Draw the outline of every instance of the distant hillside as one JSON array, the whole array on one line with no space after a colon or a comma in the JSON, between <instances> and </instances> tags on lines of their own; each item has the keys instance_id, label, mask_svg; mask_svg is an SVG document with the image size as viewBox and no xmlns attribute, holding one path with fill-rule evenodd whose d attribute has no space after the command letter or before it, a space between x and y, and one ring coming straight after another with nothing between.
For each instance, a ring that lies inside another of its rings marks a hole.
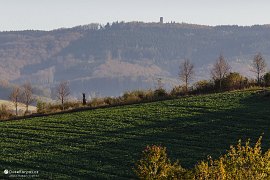
<instances>
[{"instance_id":1,"label":"distant hillside","mask_svg":"<svg viewBox=\"0 0 270 180\"><path fill-rule=\"evenodd\" d=\"M101 109L41 117L12 121L0 121L1 134L0 139L0 169L17 170L23 169L39 171L39 179L134 179L135 175L133 171L136 161L140 159L141 153L147 145L157 144L168 148L168 153L173 161L177 158L185 168L192 168L199 160L206 160L209 154L215 159L225 152L231 144L236 144L241 137L243 143L250 137L253 143L263 133L263 148L270 146L269 115L270 98L262 96L256 91L237 91L190 97L183 97L179 99L118 107ZM7 175L0 173L0 179L9 179Z\"/></svg>"},{"instance_id":2,"label":"distant hillside","mask_svg":"<svg viewBox=\"0 0 270 180\"><path fill-rule=\"evenodd\" d=\"M208 78L210 65L214 62L221 52L231 63L235 71L239 71L245 75L249 73L249 69L248 65L255 53L261 52L270 64L270 25L246 27L238 26L205 26L188 24L170 23L161 24L157 23L150 23L132 22L128 23L116 22L103 26L93 24L66 29L61 29L50 31L34 31L0 32L0 79L7 80L14 83L21 83L26 81L30 81L35 84L50 92L59 81L64 80L69 80L73 94L79 96L83 91L89 94L94 92L101 95L118 95L125 90L143 88L155 88L157 78L162 78L166 86L170 86L180 83L177 79L178 69L180 63L184 58L188 58L195 63L197 75L196 79Z\"/></svg>"}]
</instances>

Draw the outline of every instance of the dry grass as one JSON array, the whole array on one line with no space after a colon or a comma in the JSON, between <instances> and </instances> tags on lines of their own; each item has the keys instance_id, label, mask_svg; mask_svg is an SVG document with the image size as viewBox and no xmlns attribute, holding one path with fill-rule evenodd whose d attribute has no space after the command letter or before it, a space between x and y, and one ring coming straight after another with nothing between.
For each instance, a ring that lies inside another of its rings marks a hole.
<instances>
[{"instance_id":1,"label":"dry grass","mask_svg":"<svg viewBox=\"0 0 270 180\"><path fill-rule=\"evenodd\" d=\"M9 111L10 110L13 112L15 112L15 107L13 103L9 101L5 100L0 100L0 106L2 105L6 105ZM18 112L24 113L26 109L24 104L22 103L21 102L18 106ZM29 111L33 113L34 112L36 112L37 108L34 106L29 106L28 109L29 107Z\"/></svg>"}]
</instances>

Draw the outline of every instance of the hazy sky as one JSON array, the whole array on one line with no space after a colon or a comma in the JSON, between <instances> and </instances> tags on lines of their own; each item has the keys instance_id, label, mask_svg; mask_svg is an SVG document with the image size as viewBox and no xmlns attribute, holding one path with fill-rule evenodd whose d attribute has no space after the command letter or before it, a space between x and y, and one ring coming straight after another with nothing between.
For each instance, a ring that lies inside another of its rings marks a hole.
<instances>
[{"instance_id":1,"label":"hazy sky","mask_svg":"<svg viewBox=\"0 0 270 180\"><path fill-rule=\"evenodd\" d=\"M49 30L64 27L72 27L78 25L93 23L103 23L117 21L137 21L154 22L159 21L159 17L163 15L165 23L171 21L210 25L231 24L245 25L262 24L270 24L270 0L0 0L0 31L7 30L21 30L30 29Z\"/></svg>"}]
</instances>

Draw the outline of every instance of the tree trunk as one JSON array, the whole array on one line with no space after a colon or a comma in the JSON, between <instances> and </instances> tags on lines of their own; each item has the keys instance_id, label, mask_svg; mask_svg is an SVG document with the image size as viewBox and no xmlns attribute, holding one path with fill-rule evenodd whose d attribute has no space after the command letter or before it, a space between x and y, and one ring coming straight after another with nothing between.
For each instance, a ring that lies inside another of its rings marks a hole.
<instances>
[{"instance_id":1,"label":"tree trunk","mask_svg":"<svg viewBox=\"0 0 270 180\"><path fill-rule=\"evenodd\" d=\"M64 110L64 98L61 99L62 105L62 110Z\"/></svg>"},{"instance_id":2,"label":"tree trunk","mask_svg":"<svg viewBox=\"0 0 270 180\"><path fill-rule=\"evenodd\" d=\"M16 116L18 116L18 106L17 102L15 106Z\"/></svg>"},{"instance_id":3,"label":"tree trunk","mask_svg":"<svg viewBox=\"0 0 270 180\"><path fill-rule=\"evenodd\" d=\"M185 88L186 93L185 91L186 95L188 91L188 81L186 77Z\"/></svg>"},{"instance_id":4,"label":"tree trunk","mask_svg":"<svg viewBox=\"0 0 270 180\"><path fill-rule=\"evenodd\" d=\"M257 78L257 84L260 85L260 73L258 71Z\"/></svg>"}]
</instances>

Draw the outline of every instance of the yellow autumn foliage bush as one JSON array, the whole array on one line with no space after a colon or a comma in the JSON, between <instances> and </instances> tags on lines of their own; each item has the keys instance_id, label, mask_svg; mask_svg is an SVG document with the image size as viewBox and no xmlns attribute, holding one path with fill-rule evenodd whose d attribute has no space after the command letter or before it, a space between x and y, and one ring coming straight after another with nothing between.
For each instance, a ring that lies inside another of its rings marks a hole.
<instances>
[{"instance_id":1,"label":"yellow autumn foliage bush","mask_svg":"<svg viewBox=\"0 0 270 180\"><path fill-rule=\"evenodd\" d=\"M166 152L166 148L158 146L149 146L143 151L143 155L141 160L139 160L135 168L135 172L140 179L182 179L205 180L253 180L270 179L270 149L263 153L261 147L261 142L262 138L261 136L252 148L249 140L243 144L240 139L236 146L231 146L227 153L214 161L210 156L207 161L202 161L197 164L194 169L188 170L182 168L178 162L172 164L168 158Z\"/></svg>"},{"instance_id":2,"label":"yellow autumn foliage bush","mask_svg":"<svg viewBox=\"0 0 270 180\"><path fill-rule=\"evenodd\" d=\"M135 172L139 178L140 179L148 180L167 179L182 179L182 174L184 174L185 170L180 166L178 162L172 163L171 163L170 159L168 159L166 151L166 148L164 147L154 145L152 146L147 146L145 150L143 152L141 160L139 160L136 166Z\"/></svg>"},{"instance_id":3,"label":"yellow autumn foliage bush","mask_svg":"<svg viewBox=\"0 0 270 180\"><path fill-rule=\"evenodd\" d=\"M236 147L231 146L229 151L218 159L216 160L212 160L211 157L207 161L203 161L196 165L195 170L195 179L205 180L212 179L222 180L229 179L240 180L244 180L270 179L270 149L263 154L261 147L261 141L262 137L260 137L256 143L253 148L250 144L250 139L243 145L240 139Z\"/></svg>"}]
</instances>

